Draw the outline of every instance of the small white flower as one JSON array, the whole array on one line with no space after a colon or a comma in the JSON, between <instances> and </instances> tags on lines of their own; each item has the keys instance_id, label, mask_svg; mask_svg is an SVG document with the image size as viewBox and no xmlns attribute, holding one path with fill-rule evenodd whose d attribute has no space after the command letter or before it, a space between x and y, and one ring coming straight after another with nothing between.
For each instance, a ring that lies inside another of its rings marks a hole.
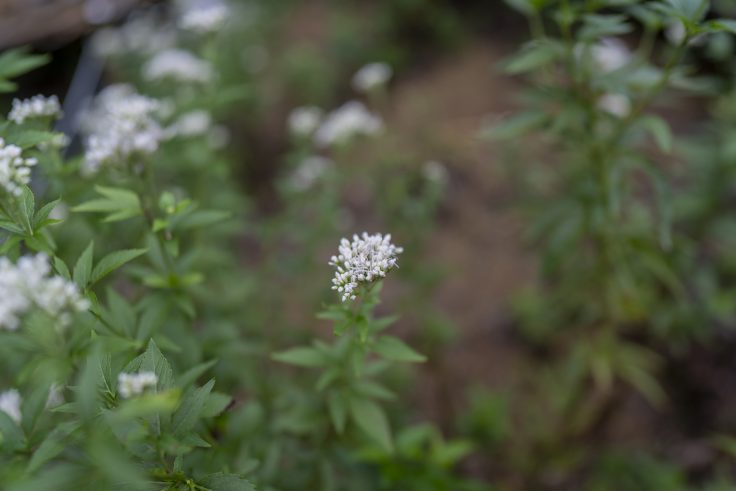
<instances>
[{"instance_id":1,"label":"small white flower","mask_svg":"<svg viewBox=\"0 0 736 491\"><path fill-rule=\"evenodd\" d=\"M352 79L352 85L355 90L361 92L366 93L371 91L378 87L385 85L392 76L392 69L388 64L380 62L368 63L355 73Z\"/></svg>"},{"instance_id":2,"label":"small white flower","mask_svg":"<svg viewBox=\"0 0 736 491\"><path fill-rule=\"evenodd\" d=\"M71 321L70 313L83 311L90 308L89 301L82 297L76 284L59 276L50 276L51 270L48 257L44 253L34 256L22 256L15 265L6 257L0 257L0 329L15 330L20 326L20 318L33 307L40 308L50 316L56 319L61 327L66 327Z\"/></svg>"},{"instance_id":3,"label":"small white flower","mask_svg":"<svg viewBox=\"0 0 736 491\"><path fill-rule=\"evenodd\" d=\"M446 166L440 162L433 160L425 162L422 166L422 174L424 178L428 180L439 184L443 184L447 182L448 178L448 172Z\"/></svg>"},{"instance_id":4,"label":"small white flower","mask_svg":"<svg viewBox=\"0 0 736 491\"><path fill-rule=\"evenodd\" d=\"M397 255L403 252L403 249L392 244L390 234L384 236L380 234L369 235L366 231L361 236L353 235L352 242L345 238L341 240L338 254L330 259L329 264L336 267L335 275L332 281L333 285L332 289L336 290L341 296L342 302L356 299L356 289L362 285L366 285L385 277L388 272L397 267Z\"/></svg>"},{"instance_id":5,"label":"small white flower","mask_svg":"<svg viewBox=\"0 0 736 491\"><path fill-rule=\"evenodd\" d=\"M221 28L227 20L230 13L230 9L225 3L211 0L190 2L190 4L181 15L178 24L182 29L201 34L213 32Z\"/></svg>"},{"instance_id":6,"label":"small white flower","mask_svg":"<svg viewBox=\"0 0 736 491\"><path fill-rule=\"evenodd\" d=\"M125 163L133 155L144 155L154 153L165 135L154 117L160 107L159 101L137 94L129 85L113 85L103 90L97 97L92 109L85 116L82 127L87 133L85 156L82 168L83 175L91 175L96 173L104 166Z\"/></svg>"},{"instance_id":7,"label":"small white flower","mask_svg":"<svg viewBox=\"0 0 736 491\"><path fill-rule=\"evenodd\" d=\"M142 371L138 373L127 373L121 372L118 377L118 391L121 397L126 398L142 394L147 388L155 388L158 381L158 377L154 372L146 371Z\"/></svg>"},{"instance_id":8,"label":"small white flower","mask_svg":"<svg viewBox=\"0 0 736 491\"><path fill-rule=\"evenodd\" d=\"M603 38L595 45L591 47L591 51L594 63L604 72L611 72L619 69L628 64L631 58L631 53L625 44L620 40L613 38Z\"/></svg>"},{"instance_id":9,"label":"small white flower","mask_svg":"<svg viewBox=\"0 0 736 491\"><path fill-rule=\"evenodd\" d=\"M290 113L288 119L288 125L289 129L293 134L301 136L307 136L313 133L319 126L323 116L323 112L320 108L313 106L302 106L293 109Z\"/></svg>"},{"instance_id":10,"label":"small white flower","mask_svg":"<svg viewBox=\"0 0 736 491\"><path fill-rule=\"evenodd\" d=\"M167 138L182 137L192 137L204 135L208 133L212 126L212 118L209 112L202 110L193 110L180 116L174 124L165 130Z\"/></svg>"},{"instance_id":11,"label":"small white flower","mask_svg":"<svg viewBox=\"0 0 736 491\"><path fill-rule=\"evenodd\" d=\"M21 404L22 400L19 392L15 389L10 389L1 393L0 394L0 411L4 412L14 421L18 424L20 424L22 419L21 410Z\"/></svg>"},{"instance_id":12,"label":"small white flower","mask_svg":"<svg viewBox=\"0 0 736 491\"><path fill-rule=\"evenodd\" d=\"M631 102L629 98L623 94L607 93L599 98L597 104L599 108L615 116L622 118L628 116L631 111Z\"/></svg>"},{"instance_id":13,"label":"small white flower","mask_svg":"<svg viewBox=\"0 0 736 491\"><path fill-rule=\"evenodd\" d=\"M324 147L345 142L357 135L374 135L383 130L383 122L380 117L369 111L362 102L354 101L350 101L330 113L322 124L317 130L314 135L315 143L319 146Z\"/></svg>"},{"instance_id":14,"label":"small white flower","mask_svg":"<svg viewBox=\"0 0 736 491\"><path fill-rule=\"evenodd\" d=\"M210 64L206 61L199 58L187 51L180 49L168 49L154 55L145 65L143 71L144 78L150 81L159 81L165 79L169 79L180 82L206 83L212 80L213 76L213 70Z\"/></svg>"},{"instance_id":15,"label":"small white flower","mask_svg":"<svg viewBox=\"0 0 736 491\"><path fill-rule=\"evenodd\" d=\"M22 124L28 119L58 117L61 113L61 108L58 97L54 95L49 97L41 95L37 95L25 100L13 99L11 110L8 115L8 119L17 124Z\"/></svg>"},{"instance_id":16,"label":"small white flower","mask_svg":"<svg viewBox=\"0 0 736 491\"><path fill-rule=\"evenodd\" d=\"M61 405L65 402L63 394L63 386L57 383L54 383L50 386L46 404L46 408L49 409L57 407Z\"/></svg>"},{"instance_id":17,"label":"small white flower","mask_svg":"<svg viewBox=\"0 0 736 491\"><path fill-rule=\"evenodd\" d=\"M170 27L159 23L154 15L146 14L136 16L118 28L109 27L97 30L92 38L92 46L95 53L101 57L109 57L130 54L140 55L141 54L148 55L172 48L176 43L176 31Z\"/></svg>"},{"instance_id":18,"label":"small white flower","mask_svg":"<svg viewBox=\"0 0 736 491\"><path fill-rule=\"evenodd\" d=\"M299 191L303 191L309 189L320 179L333 163L330 159L320 156L315 156L306 157L299 165L291 175L289 179L289 184L291 188Z\"/></svg>"},{"instance_id":19,"label":"small white flower","mask_svg":"<svg viewBox=\"0 0 736 491\"><path fill-rule=\"evenodd\" d=\"M15 145L10 144L6 144L4 140L0 137L0 188L3 188L6 192L15 196L20 196L22 193L22 187L29 184L31 179L31 168L36 165L37 161L35 158L27 158L23 157L21 148Z\"/></svg>"}]
</instances>

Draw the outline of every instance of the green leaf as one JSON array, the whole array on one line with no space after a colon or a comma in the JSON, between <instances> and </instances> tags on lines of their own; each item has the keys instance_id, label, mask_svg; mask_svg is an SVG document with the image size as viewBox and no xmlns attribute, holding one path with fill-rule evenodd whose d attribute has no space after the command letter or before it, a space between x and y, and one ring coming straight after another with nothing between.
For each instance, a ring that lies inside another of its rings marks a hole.
<instances>
[{"instance_id":1,"label":"green leaf","mask_svg":"<svg viewBox=\"0 0 736 491\"><path fill-rule=\"evenodd\" d=\"M128 250L117 251L107 255L94 267L89 280L90 284L94 284L116 269L147 252L147 249L132 249Z\"/></svg>"},{"instance_id":2,"label":"green leaf","mask_svg":"<svg viewBox=\"0 0 736 491\"><path fill-rule=\"evenodd\" d=\"M277 361L290 364L309 367L319 367L327 365L328 360L325 355L315 348L307 347L298 347L282 352L272 354L271 358Z\"/></svg>"},{"instance_id":3,"label":"green leaf","mask_svg":"<svg viewBox=\"0 0 736 491\"><path fill-rule=\"evenodd\" d=\"M392 442L391 433L388 421L382 408L377 404L367 399L361 398L352 398L350 401L350 412L353 420L364 432L381 446L386 452L392 452Z\"/></svg>"},{"instance_id":4,"label":"green leaf","mask_svg":"<svg viewBox=\"0 0 736 491\"><path fill-rule=\"evenodd\" d=\"M33 235L33 229L32 224L35 211L35 199L32 191L26 185L22 189L22 194L19 201L19 205L18 209L23 226L27 234Z\"/></svg>"},{"instance_id":5,"label":"green leaf","mask_svg":"<svg viewBox=\"0 0 736 491\"><path fill-rule=\"evenodd\" d=\"M96 192L104 197L102 198L88 201L72 208L72 211L79 212L92 212L107 213L104 222L113 222L128 219L142 214L142 208L138 196L133 192L127 189L95 186Z\"/></svg>"},{"instance_id":6,"label":"green leaf","mask_svg":"<svg viewBox=\"0 0 736 491\"><path fill-rule=\"evenodd\" d=\"M161 390L166 390L173 387L173 371L168 361L160 350L155 342L151 338L145 352L133 360L125 367L125 372L130 373L142 371L149 371L153 372L157 375L158 379L157 387Z\"/></svg>"},{"instance_id":7,"label":"green leaf","mask_svg":"<svg viewBox=\"0 0 736 491\"><path fill-rule=\"evenodd\" d=\"M650 115L641 118L639 123L643 128L651 133L656 143L660 150L666 153L670 153L672 150L673 137L668 123L663 119L659 117Z\"/></svg>"},{"instance_id":8,"label":"green leaf","mask_svg":"<svg viewBox=\"0 0 736 491\"><path fill-rule=\"evenodd\" d=\"M184 373L178 377L177 381L178 385L182 387L186 387L194 383L199 377L216 364L219 360L210 360L210 361L200 364L188 370Z\"/></svg>"},{"instance_id":9,"label":"green leaf","mask_svg":"<svg viewBox=\"0 0 736 491\"><path fill-rule=\"evenodd\" d=\"M331 391L327 400L329 414L334 427L338 434L342 434L344 431L347 419L347 406L345 400L345 398L341 392L335 391Z\"/></svg>"},{"instance_id":10,"label":"green leaf","mask_svg":"<svg viewBox=\"0 0 736 491\"><path fill-rule=\"evenodd\" d=\"M537 129L544 125L549 119L547 115L540 111L533 110L519 113L504 119L498 123L494 124L483 130L481 134L483 137L500 140L512 139Z\"/></svg>"},{"instance_id":11,"label":"green leaf","mask_svg":"<svg viewBox=\"0 0 736 491\"><path fill-rule=\"evenodd\" d=\"M209 395L214 385L214 378L202 387L188 391L184 398L180 407L174 415L172 421L172 430L176 436L182 436L194 428L203 411Z\"/></svg>"},{"instance_id":12,"label":"green leaf","mask_svg":"<svg viewBox=\"0 0 736 491\"><path fill-rule=\"evenodd\" d=\"M60 203L61 199L57 199L48 203L39 209L35 214L33 218L33 226L34 230L38 229L40 224L46 220L47 220L50 214L56 206Z\"/></svg>"},{"instance_id":13,"label":"green leaf","mask_svg":"<svg viewBox=\"0 0 736 491\"><path fill-rule=\"evenodd\" d=\"M13 78L28 72L47 63L51 58L47 55L34 55L28 54L28 48L16 48L4 52L0 57L0 78L5 79Z\"/></svg>"},{"instance_id":14,"label":"green leaf","mask_svg":"<svg viewBox=\"0 0 736 491\"><path fill-rule=\"evenodd\" d=\"M232 474L218 473L216 474L212 474L207 476L200 481L201 484L212 491L256 491L256 488L246 479L238 475Z\"/></svg>"},{"instance_id":15,"label":"green leaf","mask_svg":"<svg viewBox=\"0 0 736 491\"><path fill-rule=\"evenodd\" d=\"M5 411L0 410L0 449L14 450L22 448L25 446L25 438L21 429L10 417Z\"/></svg>"},{"instance_id":16,"label":"green leaf","mask_svg":"<svg viewBox=\"0 0 736 491\"><path fill-rule=\"evenodd\" d=\"M564 46L560 43L549 40L535 40L527 43L522 47L520 51L507 61L504 68L507 73L515 75L529 72L545 66L561 58L564 53Z\"/></svg>"},{"instance_id":17,"label":"green leaf","mask_svg":"<svg viewBox=\"0 0 736 491\"><path fill-rule=\"evenodd\" d=\"M94 247L94 242L90 242L89 244L78 259L73 270L73 280L80 288L84 289L87 287L92 270Z\"/></svg>"},{"instance_id":18,"label":"green leaf","mask_svg":"<svg viewBox=\"0 0 736 491\"><path fill-rule=\"evenodd\" d=\"M223 412L228 407L232 400L232 397L228 394L216 392L211 392L208 397L202 412L202 417L208 418L217 416Z\"/></svg>"},{"instance_id":19,"label":"green leaf","mask_svg":"<svg viewBox=\"0 0 736 491\"><path fill-rule=\"evenodd\" d=\"M414 362L422 362L426 361L426 357L416 352L402 341L396 337L390 336L381 336L376 342L373 348L378 354L384 358L397 361Z\"/></svg>"},{"instance_id":20,"label":"green leaf","mask_svg":"<svg viewBox=\"0 0 736 491\"><path fill-rule=\"evenodd\" d=\"M68 438L81 424L76 421L62 423L49 433L43 441L34 452L25 471L29 474L35 473L45 463L53 459L62 452L68 446Z\"/></svg>"}]
</instances>

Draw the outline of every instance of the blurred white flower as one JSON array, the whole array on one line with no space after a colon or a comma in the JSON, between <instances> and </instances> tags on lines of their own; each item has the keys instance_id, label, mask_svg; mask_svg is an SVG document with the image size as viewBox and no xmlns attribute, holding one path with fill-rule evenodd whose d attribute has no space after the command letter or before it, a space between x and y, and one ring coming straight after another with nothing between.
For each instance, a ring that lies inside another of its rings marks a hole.
<instances>
[{"instance_id":1,"label":"blurred white flower","mask_svg":"<svg viewBox=\"0 0 736 491\"><path fill-rule=\"evenodd\" d=\"M226 126L222 125L216 125L212 127L207 136L207 141L210 147L214 149L221 149L225 147L230 141L231 136L230 131Z\"/></svg>"},{"instance_id":2,"label":"blurred white flower","mask_svg":"<svg viewBox=\"0 0 736 491\"><path fill-rule=\"evenodd\" d=\"M333 163L330 159L320 156L313 155L308 157L303 160L289 177L289 184L292 189L299 191L304 191L310 188L320 179Z\"/></svg>"},{"instance_id":3,"label":"blurred white flower","mask_svg":"<svg viewBox=\"0 0 736 491\"><path fill-rule=\"evenodd\" d=\"M17 124L21 124L27 119L50 117L58 117L61 113L61 108L58 97L54 95L47 97L41 95L37 95L25 100L13 99L11 110L8 115L8 119Z\"/></svg>"},{"instance_id":4,"label":"blurred white flower","mask_svg":"<svg viewBox=\"0 0 736 491\"><path fill-rule=\"evenodd\" d=\"M50 386L46 404L46 408L53 408L57 407L61 405L65 402L63 395L63 388L59 383L54 383Z\"/></svg>"},{"instance_id":5,"label":"blurred white flower","mask_svg":"<svg viewBox=\"0 0 736 491\"><path fill-rule=\"evenodd\" d=\"M632 56L626 45L620 40L613 38L604 38L590 48L595 65L605 72L611 72L619 69L628 64Z\"/></svg>"},{"instance_id":6,"label":"blurred white flower","mask_svg":"<svg viewBox=\"0 0 736 491\"><path fill-rule=\"evenodd\" d=\"M354 101L350 101L330 113L322 124L315 133L314 138L316 144L322 147L326 147L338 143L342 143L357 135L373 135L379 133L383 128L383 121L379 116L369 111L362 102Z\"/></svg>"},{"instance_id":7,"label":"blurred white flower","mask_svg":"<svg viewBox=\"0 0 736 491\"><path fill-rule=\"evenodd\" d=\"M213 71L211 66L208 62L197 57L191 53L185 50L172 48L155 54L145 65L143 69L143 76L150 81L159 81L165 79L169 79L180 82L206 83L212 80L213 76Z\"/></svg>"},{"instance_id":8,"label":"blurred white flower","mask_svg":"<svg viewBox=\"0 0 736 491\"><path fill-rule=\"evenodd\" d=\"M87 133L86 148L82 171L86 175L92 175L99 171L103 166L123 163L136 154L150 154L156 151L164 135L160 125L152 118L160 106L159 101L137 94L129 85L114 85L105 89L98 95L92 108L83 118L82 127Z\"/></svg>"},{"instance_id":9,"label":"blurred white flower","mask_svg":"<svg viewBox=\"0 0 736 491\"><path fill-rule=\"evenodd\" d=\"M341 296L342 302L356 299L356 289L361 285L366 285L386 276L388 272L397 267L397 255L403 252L403 248L392 245L390 233L384 236L380 234L369 235L366 231L361 236L353 235L352 242L345 238L341 240L338 254L330 259L329 264L336 267L335 275L332 281L333 285L332 289L336 290Z\"/></svg>"},{"instance_id":10,"label":"blurred white flower","mask_svg":"<svg viewBox=\"0 0 736 491\"><path fill-rule=\"evenodd\" d=\"M10 144L6 144L4 140L0 137L0 188L3 188L6 192L15 196L20 196L22 192L22 186L30 184L31 175L31 169L38 161L34 158L27 158L23 157L21 148L15 145Z\"/></svg>"},{"instance_id":11,"label":"blurred white flower","mask_svg":"<svg viewBox=\"0 0 736 491\"><path fill-rule=\"evenodd\" d=\"M320 108L313 106L302 106L293 109L290 113L288 119L288 123L289 129L293 134L301 136L307 136L312 134L317 129L321 122L323 116L323 112Z\"/></svg>"},{"instance_id":12,"label":"blurred white flower","mask_svg":"<svg viewBox=\"0 0 736 491\"><path fill-rule=\"evenodd\" d=\"M209 112L205 110L194 110L181 115L176 122L165 130L167 138L182 137L191 137L204 135L208 133L212 126L212 118Z\"/></svg>"},{"instance_id":13,"label":"blurred white flower","mask_svg":"<svg viewBox=\"0 0 736 491\"><path fill-rule=\"evenodd\" d=\"M626 95L613 93L607 93L599 98L597 104L599 108L615 116L623 118L629 115L631 111L631 101Z\"/></svg>"},{"instance_id":14,"label":"blurred white flower","mask_svg":"<svg viewBox=\"0 0 736 491\"><path fill-rule=\"evenodd\" d=\"M15 330L20 326L20 317L34 307L40 308L59 322L60 326L65 327L71 322L71 312L77 312L87 310L90 306L89 301L83 298L76 284L59 276L50 276L51 270L48 257L43 253L35 256L22 256L15 265L6 257L0 258L0 329Z\"/></svg>"},{"instance_id":15,"label":"blurred white flower","mask_svg":"<svg viewBox=\"0 0 736 491\"><path fill-rule=\"evenodd\" d=\"M181 14L179 20L178 24L182 29L202 34L216 31L221 28L228 18L230 11L229 7L223 2L210 0L201 0L189 3Z\"/></svg>"},{"instance_id":16,"label":"blurred white flower","mask_svg":"<svg viewBox=\"0 0 736 491\"><path fill-rule=\"evenodd\" d=\"M61 201L56 204L49 214L49 218L56 220L60 220L62 221L67 219L69 215L69 210L68 205Z\"/></svg>"},{"instance_id":17,"label":"blurred white flower","mask_svg":"<svg viewBox=\"0 0 736 491\"><path fill-rule=\"evenodd\" d=\"M21 410L21 404L22 400L19 392L15 389L10 389L1 393L0 394L0 411L4 412L14 421L18 424L20 424L22 419Z\"/></svg>"},{"instance_id":18,"label":"blurred white flower","mask_svg":"<svg viewBox=\"0 0 736 491\"><path fill-rule=\"evenodd\" d=\"M392 69L388 64L380 62L368 63L355 73L352 79L352 85L355 90L364 93L369 92L378 87L386 84L393 74Z\"/></svg>"},{"instance_id":19,"label":"blurred white flower","mask_svg":"<svg viewBox=\"0 0 736 491\"><path fill-rule=\"evenodd\" d=\"M121 372L118 376L118 391L122 398L127 398L141 394L148 388L155 388L158 381L158 377L154 372L146 371L142 371L138 373L127 373Z\"/></svg>"},{"instance_id":20,"label":"blurred white flower","mask_svg":"<svg viewBox=\"0 0 736 491\"><path fill-rule=\"evenodd\" d=\"M148 55L172 48L176 43L176 32L169 26L160 24L153 15L140 15L133 18L118 28L109 27L97 30L92 37L92 45L94 52L99 56L104 57L119 56L125 54Z\"/></svg>"},{"instance_id":21,"label":"blurred white flower","mask_svg":"<svg viewBox=\"0 0 736 491\"><path fill-rule=\"evenodd\" d=\"M446 166L442 163L435 160L431 160L424 163L421 170L425 179L440 184L446 183L448 179L448 172Z\"/></svg>"}]
</instances>

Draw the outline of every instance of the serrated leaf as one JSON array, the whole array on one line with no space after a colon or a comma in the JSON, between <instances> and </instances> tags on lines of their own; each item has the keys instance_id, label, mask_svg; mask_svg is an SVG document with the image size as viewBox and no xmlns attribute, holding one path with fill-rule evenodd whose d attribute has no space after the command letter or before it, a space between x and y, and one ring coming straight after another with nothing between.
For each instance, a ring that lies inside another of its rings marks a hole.
<instances>
[{"instance_id":1,"label":"serrated leaf","mask_svg":"<svg viewBox=\"0 0 736 491\"><path fill-rule=\"evenodd\" d=\"M174 415L172 419L172 430L175 435L182 436L192 429L193 429L201 415L209 395L214 385L214 378L201 387L188 391L183 400L180 407Z\"/></svg>"},{"instance_id":2,"label":"serrated leaf","mask_svg":"<svg viewBox=\"0 0 736 491\"><path fill-rule=\"evenodd\" d=\"M131 249L129 250L123 250L114 252L109 254L99 261L99 262L94 268L89 279L89 283L93 284L99 281L111 272L132 260L147 252L147 249Z\"/></svg>"}]
</instances>

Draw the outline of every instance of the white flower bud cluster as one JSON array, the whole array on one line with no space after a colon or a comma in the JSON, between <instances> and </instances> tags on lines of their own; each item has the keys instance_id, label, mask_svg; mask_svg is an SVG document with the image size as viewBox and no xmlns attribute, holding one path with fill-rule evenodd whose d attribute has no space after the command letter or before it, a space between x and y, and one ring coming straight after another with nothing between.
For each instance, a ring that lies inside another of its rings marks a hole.
<instances>
[{"instance_id":1,"label":"white flower bud cluster","mask_svg":"<svg viewBox=\"0 0 736 491\"><path fill-rule=\"evenodd\" d=\"M180 28L200 34L210 33L219 29L226 21L230 13L229 7L224 2L209 0L192 2L181 15L178 24Z\"/></svg>"},{"instance_id":2,"label":"white flower bud cluster","mask_svg":"<svg viewBox=\"0 0 736 491\"><path fill-rule=\"evenodd\" d=\"M199 58L187 51L180 49L173 48L155 54L145 65L143 69L143 74L144 78L150 81L158 81L166 79L187 83L207 83L213 79L213 70L211 65L206 61Z\"/></svg>"},{"instance_id":3,"label":"white flower bud cluster","mask_svg":"<svg viewBox=\"0 0 736 491\"><path fill-rule=\"evenodd\" d=\"M386 84L393 74L392 68L388 64L380 62L374 62L364 66L355 73L352 79L352 85L355 90L359 92L367 93L377 88Z\"/></svg>"},{"instance_id":4,"label":"white flower bud cluster","mask_svg":"<svg viewBox=\"0 0 736 491\"><path fill-rule=\"evenodd\" d=\"M134 154L150 154L156 151L164 136L161 128L153 116L160 107L159 101L138 94L129 85L113 85L103 90L98 96L92 109L86 116L83 127L88 133L85 156L82 172L87 175L96 174L104 165L113 165L125 162Z\"/></svg>"},{"instance_id":5,"label":"white flower bud cluster","mask_svg":"<svg viewBox=\"0 0 736 491\"><path fill-rule=\"evenodd\" d=\"M68 326L72 320L71 313L87 310L90 306L89 301L82 297L76 284L58 276L50 276L51 270L48 257L43 253L35 256L22 256L15 265L6 257L0 258L0 329L15 330L20 326L20 317L34 307L40 308L56 320L62 328Z\"/></svg>"},{"instance_id":6,"label":"white flower bud cluster","mask_svg":"<svg viewBox=\"0 0 736 491\"><path fill-rule=\"evenodd\" d=\"M302 106L293 109L290 113L288 119L288 126L291 133L300 136L307 136L312 134L319 126L323 117L323 113L320 108L313 106Z\"/></svg>"},{"instance_id":7,"label":"white flower bud cluster","mask_svg":"<svg viewBox=\"0 0 736 491\"><path fill-rule=\"evenodd\" d=\"M323 123L317 130L314 136L314 140L317 145L323 147L327 147L331 145L344 142L357 135L374 135L383 130L383 121L379 116L369 111L363 103L356 101L349 101L339 108L331 112Z\"/></svg>"},{"instance_id":8,"label":"white flower bud cluster","mask_svg":"<svg viewBox=\"0 0 736 491\"><path fill-rule=\"evenodd\" d=\"M28 119L47 117L58 117L61 113L61 106L58 97L54 95L49 97L41 95L37 95L25 100L13 99L11 110L8 115L8 119L17 124L22 124Z\"/></svg>"},{"instance_id":9,"label":"white flower bud cluster","mask_svg":"<svg viewBox=\"0 0 736 491\"><path fill-rule=\"evenodd\" d=\"M19 392L15 389L10 389L1 393L0 394L0 411L4 412L14 421L20 425L22 416L21 413L21 404L22 400Z\"/></svg>"},{"instance_id":10,"label":"white flower bud cluster","mask_svg":"<svg viewBox=\"0 0 736 491\"><path fill-rule=\"evenodd\" d=\"M363 284L367 284L384 277L388 272L397 267L397 255L403 252L403 248L397 247L391 243L391 234L384 235L378 234L370 235L365 232L361 236L353 235L352 242L344 238L340 241L338 255L331 258L329 264L336 267L335 275L332 281L333 285L332 289L336 290L341 296L342 302L356 299L356 289Z\"/></svg>"},{"instance_id":11,"label":"white flower bud cluster","mask_svg":"<svg viewBox=\"0 0 736 491\"><path fill-rule=\"evenodd\" d=\"M142 371L138 373L127 373L121 372L118 376L118 391L121 396L126 399L141 394L148 388L155 388L158 382L158 377L154 372L146 371Z\"/></svg>"},{"instance_id":12,"label":"white flower bud cluster","mask_svg":"<svg viewBox=\"0 0 736 491\"><path fill-rule=\"evenodd\" d=\"M176 30L166 25L161 25L153 15L139 15L128 21L118 28L108 27L97 30L92 37L92 46L96 54L101 57L110 57L128 54L152 54L170 48L176 44Z\"/></svg>"},{"instance_id":13,"label":"white flower bud cluster","mask_svg":"<svg viewBox=\"0 0 736 491\"><path fill-rule=\"evenodd\" d=\"M0 137L0 187L9 193L16 196L20 196L22 192L22 186L30 184L31 176L31 169L38 161L34 158L24 158L20 147L10 144L6 144L4 140Z\"/></svg>"}]
</instances>

